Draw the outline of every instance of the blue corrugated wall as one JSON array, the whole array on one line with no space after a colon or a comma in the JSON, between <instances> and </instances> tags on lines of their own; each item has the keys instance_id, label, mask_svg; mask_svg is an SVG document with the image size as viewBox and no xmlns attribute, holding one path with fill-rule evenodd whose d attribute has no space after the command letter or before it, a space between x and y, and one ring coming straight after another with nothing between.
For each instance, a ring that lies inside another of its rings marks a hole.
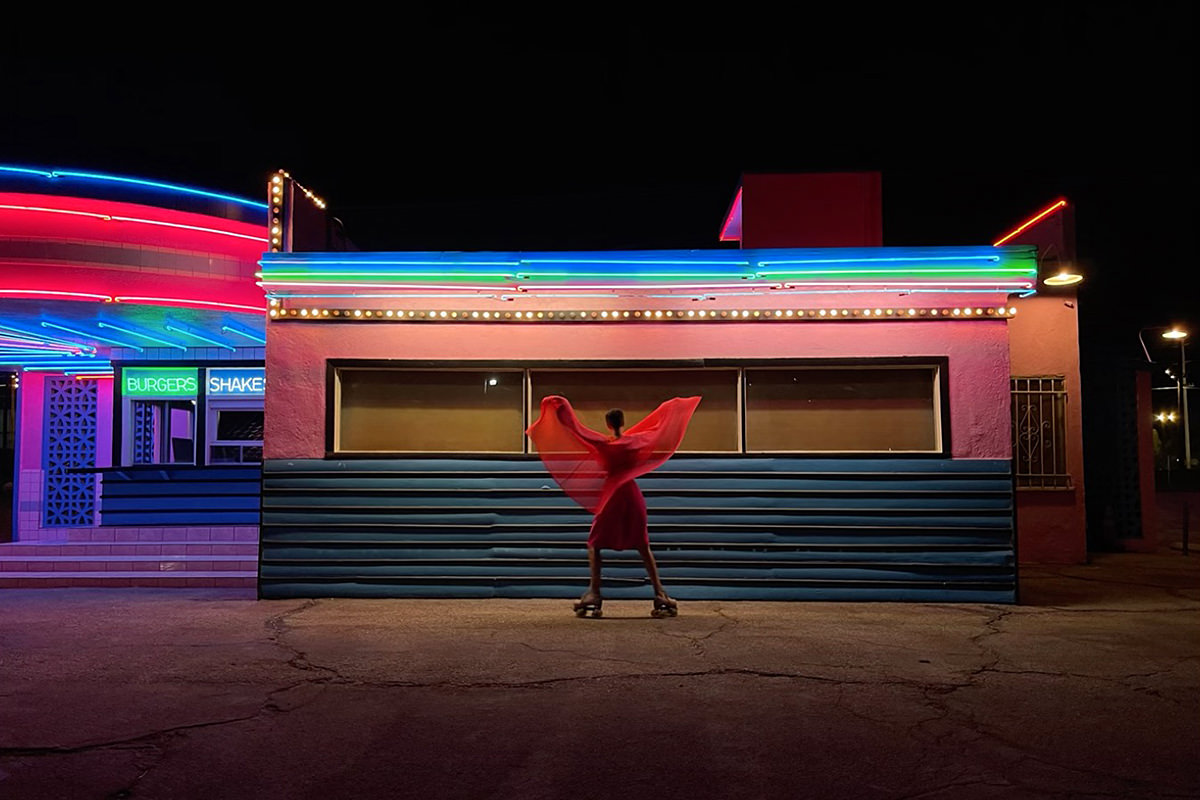
<instances>
[{"instance_id":1,"label":"blue corrugated wall","mask_svg":"<svg viewBox=\"0 0 1200 800\"><path fill-rule=\"evenodd\" d=\"M258 525L259 514L261 469L257 464L202 467L161 465L128 467L105 470L102 474L102 493L101 502L102 524L109 526L154 526Z\"/></svg>"},{"instance_id":2,"label":"blue corrugated wall","mask_svg":"<svg viewBox=\"0 0 1200 800\"><path fill-rule=\"evenodd\" d=\"M717 458L676 458L639 482L648 502L651 542L667 589L679 599L864 600L1015 602L1017 585L1014 546L1013 487L1008 460ZM262 597L577 597L587 584L586 539L591 518L560 491L535 459L277 460L264 463L260 588ZM604 594L610 598L650 598L652 594L637 554L606 552Z\"/></svg>"}]
</instances>

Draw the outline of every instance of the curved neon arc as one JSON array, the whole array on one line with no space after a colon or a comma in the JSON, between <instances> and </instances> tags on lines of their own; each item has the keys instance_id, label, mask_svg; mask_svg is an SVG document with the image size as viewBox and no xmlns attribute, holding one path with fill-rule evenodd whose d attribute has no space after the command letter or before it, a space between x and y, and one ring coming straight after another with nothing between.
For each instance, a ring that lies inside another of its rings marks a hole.
<instances>
[{"instance_id":1,"label":"curved neon arc","mask_svg":"<svg viewBox=\"0 0 1200 800\"><path fill-rule=\"evenodd\" d=\"M0 204L0 210L10 210L30 212L51 213L85 217L105 221L126 222L176 228L239 238L263 243L267 243L267 238L218 229L163 221L65 209L46 207Z\"/></svg>"},{"instance_id":2,"label":"curved neon arc","mask_svg":"<svg viewBox=\"0 0 1200 800\"><path fill-rule=\"evenodd\" d=\"M267 211L267 204L235 196L192 187L158 181L106 174L69 170L48 170L0 165L0 172L5 172L43 177L52 180L60 178L92 180L138 185L162 190L236 203L256 210Z\"/></svg>"},{"instance_id":3,"label":"curved neon arc","mask_svg":"<svg viewBox=\"0 0 1200 800\"><path fill-rule=\"evenodd\" d=\"M266 308L218 301L211 301L195 299L119 295L112 298L113 302L156 305L161 304L198 306L239 310L261 313L265 313Z\"/></svg>"}]
</instances>

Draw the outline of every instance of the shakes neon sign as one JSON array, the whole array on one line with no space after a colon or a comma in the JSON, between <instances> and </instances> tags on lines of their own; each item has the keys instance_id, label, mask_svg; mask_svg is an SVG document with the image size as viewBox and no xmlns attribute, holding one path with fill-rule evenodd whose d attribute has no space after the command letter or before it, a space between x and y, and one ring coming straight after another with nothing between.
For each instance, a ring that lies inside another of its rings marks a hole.
<instances>
[{"instance_id":1,"label":"shakes neon sign","mask_svg":"<svg viewBox=\"0 0 1200 800\"><path fill-rule=\"evenodd\" d=\"M122 372L122 394L127 397L180 398L196 398L199 386L197 369L193 368L125 368Z\"/></svg>"},{"instance_id":2,"label":"shakes neon sign","mask_svg":"<svg viewBox=\"0 0 1200 800\"><path fill-rule=\"evenodd\" d=\"M207 396L262 396L265 392L265 369L261 368L215 368L207 370L206 390Z\"/></svg>"}]
</instances>

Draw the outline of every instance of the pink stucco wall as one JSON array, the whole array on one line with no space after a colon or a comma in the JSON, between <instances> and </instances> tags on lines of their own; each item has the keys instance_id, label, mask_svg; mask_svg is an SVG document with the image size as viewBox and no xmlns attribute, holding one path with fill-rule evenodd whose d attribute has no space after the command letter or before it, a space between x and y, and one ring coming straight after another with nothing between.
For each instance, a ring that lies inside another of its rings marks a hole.
<instances>
[{"instance_id":1,"label":"pink stucco wall","mask_svg":"<svg viewBox=\"0 0 1200 800\"><path fill-rule=\"evenodd\" d=\"M1072 488L1065 490L1017 490L1018 556L1024 563L1084 563L1087 556L1082 416L1077 298L1071 290L1047 290L1046 294L1015 301L1020 313L1009 323L1011 366L1013 376L1063 376L1067 394L1066 417L1067 469L1071 476Z\"/></svg>"},{"instance_id":2,"label":"pink stucco wall","mask_svg":"<svg viewBox=\"0 0 1200 800\"><path fill-rule=\"evenodd\" d=\"M536 360L755 359L777 358L948 357L952 452L955 458L1009 458L1009 350L1005 320L974 320L968 321L739 323L499 324L309 323L296 321L268 322L265 458L319 458L325 455L326 359Z\"/></svg>"},{"instance_id":3,"label":"pink stucco wall","mask_svg":"<svg viewBox=\"0 0 1200 800\"><path fill-rule=\"evenodd\" d=\"M26 542L66 540L69 529L63 528L46 529L42 527L42 510L44 490L45 466L43 462L45 429L46 385L47 372L23 372L21 378L17 432L19 439L18 462L14 470L16 481L14 496L18 503L15 537L17 541ZM96 467L111 466L112 416L113 380L99 378L97 397ZM97 477L97 500L99 497L99 485Z\"/></svg>"}]
</instances>

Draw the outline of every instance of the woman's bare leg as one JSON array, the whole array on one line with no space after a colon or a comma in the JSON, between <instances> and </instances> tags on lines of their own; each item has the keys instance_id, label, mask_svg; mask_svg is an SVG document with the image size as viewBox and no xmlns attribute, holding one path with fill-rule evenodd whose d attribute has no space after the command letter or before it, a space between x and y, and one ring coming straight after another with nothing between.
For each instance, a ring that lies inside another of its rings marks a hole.
<instances>
[{"instance_id":1,"label":"woman's bare leg","mask_svg":"<svg viewBox=\"0 0 1200 800\"><path fill-rule=\"evenodd\" d=\"M588 547L588 557L590 577L589 586L587 591L582 599L601 599L601 593L602 558L599 548Z\"/></svg>"},{"instance_id":2,"label":"woman's bare leg","mask_svg":"<svg viewBox=\"0 0 1200 800\"><path fill-rule=\"evenodd\" d=\"M656 562L648 543L637 548L641 557L656 596L666 599L669 599L659 577Z\"/></svg>"}]
</instances>

